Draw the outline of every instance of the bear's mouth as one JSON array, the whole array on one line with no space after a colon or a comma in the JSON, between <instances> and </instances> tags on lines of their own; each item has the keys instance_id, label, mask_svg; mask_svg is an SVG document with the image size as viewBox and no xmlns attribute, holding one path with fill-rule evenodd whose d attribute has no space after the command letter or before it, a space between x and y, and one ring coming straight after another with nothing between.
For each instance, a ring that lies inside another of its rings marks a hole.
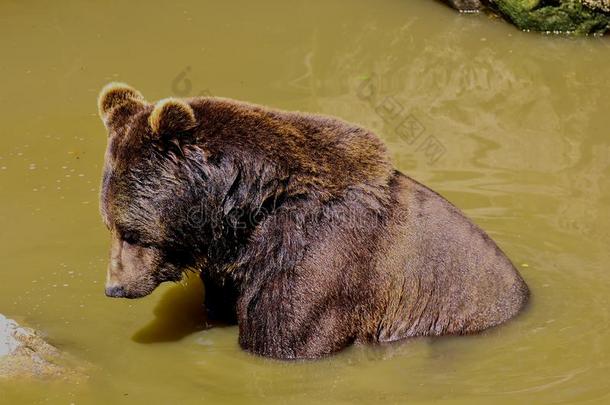
<instances>
[{"instance_id":1,"label":"bear's mouth","mask_svg":"<svg viewBox=\"0 0 610 405\"><path fill-rule=\"evenodd\" d=\"M182 280L184 273L188 270L188 266L182 266L175 264L164 262L159 268L155 275L155 281L159 284L166 282L178 282Z\"/></svg>"},{"instance_id":2,"label":"bear's mouth","mask_svg":"<svg viewBox=\"0 0 610 405\"><path fill-rule=\"evenodd\" d=\"M156 287L149 290L128 290L121 286L114 286L110 287L107 287L105 292L107 297L113 298L117 298L134 299L142 298L151 294L156 288Z\"/></svg>"}]
</instances>

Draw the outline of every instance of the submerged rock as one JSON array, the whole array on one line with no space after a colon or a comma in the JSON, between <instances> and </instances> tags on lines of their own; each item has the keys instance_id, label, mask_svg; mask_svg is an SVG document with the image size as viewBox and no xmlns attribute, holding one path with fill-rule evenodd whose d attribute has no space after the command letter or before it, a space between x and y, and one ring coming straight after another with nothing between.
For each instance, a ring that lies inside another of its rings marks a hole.
<instances>
[{"instance_id":1,"label":"submerged rock","mask_svg":"<svg viewBox=\"0 0 610 405\"><path fill-rule=\"evenodd\" d=\"M0 314L0 379L4 379L20 377L68 377L73 378L81 373L67 366L69 359L56 348L48 343L37 333L32 329L21 326L16 322Z\"/></svg>"},{"instance_id":2,"label":"submerged rock","mask_svg":"<svg viewBox=\"0 0 610 405\"><path fill-rule=\"evenodd\" d=\"M458 0L447 0L445 1L460 11L465 11L464 7L479 10L487 10L498 14L521 29L551 33L565 33L583 35L602 35L610 30L610 0L490 0L480 1Z\"/></svg>"}]
</instances>

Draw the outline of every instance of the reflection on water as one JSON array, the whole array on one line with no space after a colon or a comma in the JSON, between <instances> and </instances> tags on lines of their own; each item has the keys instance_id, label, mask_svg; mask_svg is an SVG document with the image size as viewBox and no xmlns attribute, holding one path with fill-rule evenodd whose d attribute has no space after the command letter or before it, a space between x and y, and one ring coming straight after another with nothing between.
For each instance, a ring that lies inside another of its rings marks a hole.
<instances>
[{"instance_id":1,"label":"reflection on water","mask_svg":"<svg viewBox=\"0 0 610 405\"><path fill-rule=\"evenodd\" d=\"M199 277L191 274L182 282L173 286L164 293L153 310L154 319L140 329L132 336L132 340L139 343L152 343L178 341L195 332L204 330L207 326L204 303L204 287Z\"/></svg>"}]
</instances>

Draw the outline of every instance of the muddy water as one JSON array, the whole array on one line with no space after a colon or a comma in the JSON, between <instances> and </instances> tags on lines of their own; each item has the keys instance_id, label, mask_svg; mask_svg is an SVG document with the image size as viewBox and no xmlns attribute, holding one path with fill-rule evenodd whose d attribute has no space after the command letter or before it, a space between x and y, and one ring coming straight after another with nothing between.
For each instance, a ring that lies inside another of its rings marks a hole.
<instances>
[{"instance_id":1,"label":"muddy water","mask_svg":"<svg viewBox=\"0 0 610 405\"><path fill-rule=\"evenodd\" d=\"M51 5L40 1L0 3L0 111L0 260L0 311L43 330L55 345L94 365L87 383L0 383L0 402L75 403L352 403L446 402L451 403L602 403L610 401L610 275L608 246L610 242L610 86L607 77L610 60L610 42L528 35L486 17L460 16L430 0L340 1L289 2L149 2L137 5L65 2ZM162 286L152 296L136 301L110 300L102 292L109 237L98 216L98 186L105 142L104 128L97 117L95 99L101 86L111 80L123 80L142 90L148 99L209 93L281 107L336 115L375 129L388 144L397 167L448 197L491 234L517 265L534 292L529 310L508 325L474 337L415 340L383 347L353 347L328 360L304 363L281 363L251 356L238 349L236 327L202 330L200 285L194 282Z\"/></svg>"}]
</instances>

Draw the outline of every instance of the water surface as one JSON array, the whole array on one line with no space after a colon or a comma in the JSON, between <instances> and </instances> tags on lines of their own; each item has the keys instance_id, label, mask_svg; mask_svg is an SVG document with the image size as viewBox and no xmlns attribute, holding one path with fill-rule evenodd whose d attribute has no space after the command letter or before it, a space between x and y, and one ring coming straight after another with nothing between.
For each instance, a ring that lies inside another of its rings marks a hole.
<instances>
[{"instance_id":1,"label":"water surface","mask_svg":"<svg viewBox=\"0 0 610 405\"><path fill-rule=\"evenodd\" d=\"M9 1L0 3L0 111L0 267L0 311L44 331L53 344L94 365L89 381L77 385L63 382L0 384L0 403L221 403L492 403L604 403L610 401L609 253L610 235L610 81L610 42L605 39L573 39L522 33L510 26L483 16L461 16L430 0L341 1L199 1L128 3ZM534 294L527 312L508 324L477 336L416 340L380 347L353 347L327 360L289 364L251 356L238 349L236 327L202 330L201 287L194 282L162 286L153 295L138 301L110 300L102 295L109 239L98 213L99 182L106 138L95 104L99 89L110 80L126 81L142 91L150 101L169 96L220 95L283 108L335 115L373 129L387 142L396 167L448 197L494 238L521 271Z\"/></svg>"}]
</instances>

